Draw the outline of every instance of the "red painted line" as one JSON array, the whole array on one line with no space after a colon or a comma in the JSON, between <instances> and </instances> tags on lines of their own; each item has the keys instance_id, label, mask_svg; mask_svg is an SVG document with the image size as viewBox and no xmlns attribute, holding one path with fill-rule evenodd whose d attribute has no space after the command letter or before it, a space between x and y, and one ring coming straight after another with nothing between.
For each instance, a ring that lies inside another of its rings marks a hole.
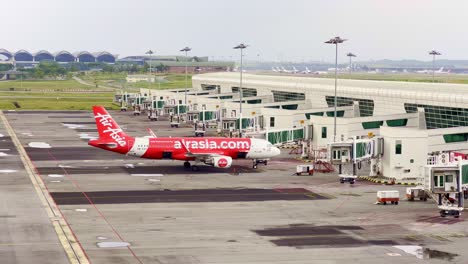
<instances>
[{"instance_id":1,"label":"red painted line","mask_svg":"<svg viewBox=\"0 0 468 264\"><path fill-rule=\"evenodd\" d=\"M86 258L90 264L92 263L89 258L89 257L83 247L72 228L57 204L54 199L52 199L58 210L64 220L66 224L70 230L74 238L77 242L80 248L84 254ZM47 185L46 185L44 180L42 176L39 172L35 164L27 152L26 153L34 168L34 170L39 177L45 187L46 190L48 194L52 197L52 195L51 195Z\"/></svg>"},{"instance_id":2,"label":"red painted line","mask_svg":"<svg viewBox=\"0 0 468 264\"><path fill-rule=\"evenodd\" d=\"M61 167L67 177L79 191L82 195L83 194L90 204L91 205L93 206L100 216L108 225L111 229L114 234L117 235L122 242L126 242L123 238L117 231L104 215L93 202L89 196L85 193L71 175L68 174L67 170L63 167ZM130 246L127 246L128 249L134 257L139 263L143 264L143 262L142 262L131 248ZM48 153L50 157L56 161L57 165L59 165L59 161L54 157L50 151L48 149Z\"/></svg>"}]
</instances>

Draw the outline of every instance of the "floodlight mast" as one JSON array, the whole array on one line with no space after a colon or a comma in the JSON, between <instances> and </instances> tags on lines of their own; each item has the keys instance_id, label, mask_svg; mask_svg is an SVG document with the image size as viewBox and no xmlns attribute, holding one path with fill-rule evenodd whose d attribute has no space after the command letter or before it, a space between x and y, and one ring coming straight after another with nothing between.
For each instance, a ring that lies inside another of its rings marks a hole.
<instances>
[{"instance_id":1,"label":"floodlight mast","mask_svg":"<svg viewBox=\"0 0 468 264\"><path fill-rule=\"evenodd\" d=\"M329 44L334 44L335 46L335 80L334 99L334 137L333 142L336 142L336 134L337 126L336 122L337 116L337 66L338 48L338 44L342 43L348 39L343 39L337 36L338 37L336 37L324 42L324 43Z\"/></svg>"},{"instance_id":2,"label":"floodlight mast","mask_svg":"<svg viewBox=\"0 0 468 264\"><path fill-rule=\"evenodd\" d=\"M152 59L152 54L155 53L151 50L149 50L144 54L148 54L150 57L149 64L149 66L150 76L152 72L152 63L151 65Z\"/></svg>"},{"instance_id":3,"label":"floodlight mast","mask_svg":"<svg viewBox=\"0 0 468 264\"><path fill-rule=\"evenodd\" d=\"M356 55L350 52L345 55L349 57L349 74L351 74L352 70L352 57L356 57Z\"/></svg>"},{"instance_id":4,"label":"floodlight mast","mask_svg":"<svg viewBox=\"0 0 468 264\"><path fill-rule=\"evenodd\" d=\"M441 53L435 50L433 50L429 52L430 53L428 54L433 56L432 69L432 81L434 84L435 80L435 56L441 55Z\"/></svg>"},{"instance_id":5,"label":"floodlight mast","mask_svg":"<svg viewBox=\"0 0 468 264\"><path fill-rule=\"evenodd\" d=\"M242 43L238 45L232 48L235 49L239 49L240 51L240 76L239 95L239 137L242 137L242 116L243 118L242 111L242 88L243 68L243 49L247 48L249 46Z\"/></svg>"},{"instance_id":6,"label":"floodlight mast","mask_svg":"<svg viewBox=\"0 0 468 264\"><path fill-rule=\"evenodd\" d=\"M187 47L184 48L179 51L184 52L185 52L185 58L186 56L185 65L185 85L184 102L186 108L187 106L187 99L188 81L188 56L187 56L189 51L191 51L191 48Z\"/></svg>"}]
</instances>

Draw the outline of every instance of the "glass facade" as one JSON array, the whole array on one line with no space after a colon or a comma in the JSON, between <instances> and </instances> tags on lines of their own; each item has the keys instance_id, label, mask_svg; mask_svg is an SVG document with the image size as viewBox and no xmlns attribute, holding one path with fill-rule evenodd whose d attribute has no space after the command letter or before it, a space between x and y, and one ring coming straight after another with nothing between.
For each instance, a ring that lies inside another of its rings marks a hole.
<instances>
[{"instance_id":1,"label":"glass facade","mask_svg":"<svg viewBox=\"0 0 468 264\"><path fill-rule=\"evenodd\" d=\"M449 134L443 135L443 136L445 143L465 142L467 142L468 140L468 133L459 133L457 134Z\"/></svg>"},{"instance_id":2,"label":"glass facade","mask_svg":"<svg viewBox=\"0 0 468 264\"><path fill-rule=\"evenodd\" d=\"M316 112L314 113L305 113L306 119L307 119L309 120L311 115L322 116L324 115L324 112Z\"/></svg>"},{"instance_id":3,"label":"glass facade","mask_svg":"<svg viewBox=\"0 0 468 264\"><path fill-rule=\"evenodd\" d=\"M440 106L406 103L405 102L404 106L407 113L413 113L417 112L417 108L423 108L425 112L425 116L427 128L428 129L447 128L464 126L468 126L468 108L460 108Z\"/></svg>"},{"instance_id":4,"label":"glass facade","mask_svg":"<svg viewBox=\"0 0 468 264\"><path fill-rule=\"evenodd\" d=\"M253 88L247 88L243 87L242 90L242 96L245 97L252 97L257 96L257 90ZM239 91L239 87L231 87L232 93L238 93Z\"/></svg>"},{"instance_id":5,"label":"glass facade","mask_svg":"<svg viewBox=\"0 0 468 264\"><path fill-rule=\"evenodd\" d=\"M299 93L282 91L278 91L272 90L273 95L274 99L274 102L278 102L293 101L305 100L305 94L303 93Z\"/></svg>"},{"instance_id":6,"label":"glass facade","mask_svg":"<svg viewBox=\"0 0 468 264\"><path fill-rule=\"evenodd\" d=\"M383 121L372 121L368 122L364 122L362 123L362 127L365 129L376 129L383 125Z\"/></svg>"},{"instance_id":7,"label":"glass facade","mask_svg":"<svg viewBox=\"0 0 468 264\"><path fill-rule=\"evenodd\" d=\"M374 106L374 100L356 98L346 97L337 97L337 105L338 107L343 106L352 106L355 101L359 102L359 106L360 114L361 117L373 116ZM326 100L328 107L334 107L334 96L326 96Z\"/></svg>"},{"instance_id":8,"label":"glass facade","mask_svg":"<svg viewBox=\"0 0 468 264\"><path fill-rule=\"evenodd\" d=\"M391 127L395 127L406 126L408 121L408 119L396 119L392 120L388 120L386 121L387 125L387 126Z\"/></svg>"}]
</instances>

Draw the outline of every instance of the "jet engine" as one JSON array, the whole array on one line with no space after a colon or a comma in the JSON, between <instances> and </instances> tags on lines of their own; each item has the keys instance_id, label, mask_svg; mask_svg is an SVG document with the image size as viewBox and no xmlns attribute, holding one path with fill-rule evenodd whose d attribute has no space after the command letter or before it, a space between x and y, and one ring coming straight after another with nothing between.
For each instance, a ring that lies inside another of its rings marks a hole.
<instances>
[{"instance_id":1,"label":"jet engine","mask_svg":"<svg viewBox=\"0 0 468 264\"><path fill-rule=\"evenodd\" d=\"M213 167L218 168L230 168L232 164L232 158L227 156L217 156L219 157L214 157L207 160L206 164L212 165Z\"/></svg>"}]
</instances>

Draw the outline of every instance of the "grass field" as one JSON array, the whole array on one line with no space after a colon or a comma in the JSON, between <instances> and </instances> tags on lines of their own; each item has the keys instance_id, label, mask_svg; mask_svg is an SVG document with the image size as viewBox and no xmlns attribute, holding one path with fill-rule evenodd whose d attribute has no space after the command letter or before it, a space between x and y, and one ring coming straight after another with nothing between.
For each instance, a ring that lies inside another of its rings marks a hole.
<instances>
[{"instance_id":1,"label":"grass field","mask_svg":"<svg viewBox=\"0 0 468 264\"><path fill-rule=\"evenodd\" d=\"M85 100L78 98L59 98L61 99L47 98L38 99L32 98L22 98L6 99L0 98L0 109L5 110L15 109L16 110L83 110L91 110L93 105L102 105L107 108L118 109L119 107L112 104L112 98L100 98L96 99L92 98L89 98ZM15 101L21 108L17 108L14 104Z\"/></svg>"},{"instance_id":2,"label":"grass field","mask_svg":"<svg viewBox=\"0 0 468 264\"><path fill-rule=\"evenodd\" d=\"M118 88L122 88L122 84L126 88L141 88L164 89L169 89L182 88L186 87L185 74L155 74L156 77L161 80L154 83L143 82L131 83L126 83L125 79L127 75L126 73L104 73L100 72L81 76L80 78L90 83L98 82L98 85L106 85ZM188 74L188 86L191 87L192 82L191 80L192 74Z\"/></svg>"},{"instance_id":3,"label":"grass field","mask_svg":"<svg viewBox=\"0 0 468 264\"><path fill-rule=\"evenodd\" d=\"M0 109L6 110L15 109L35 109L58 110L89 110L94 105L103 105L110 108L118 108L112 104L114 92L103 91L101 92L79 92L75 90L96 90L95 87L84 85L79 83L74 80L66 80L64 81L24 81L21 85L21 81L10 81L0 82ZM14 103L20 106L20 108L16 107ZM12 92L10 88L15 88ZM20 90L22 86L23 90ZM70 92L74 90L76 92Z\"/></svg>"},{"instance_id":4,"label":"grass field","mask_svg":"<svg viewBox=\"0 0 468 264\"><path fill-rule=\"evenodd\" d=\"M4 81L0 82L0 91L8 91L12 88L16 90L32 90L30 91L39 90L47 90L51 89L59 91L64 91L72 89L84 89L88 90L91 89L95 89L95 87L84 85L79 83L74 80L70 80L44 81L43 80L39 81L25 81L16 80L12 81Z\"/></svg>"}]
</instances>

